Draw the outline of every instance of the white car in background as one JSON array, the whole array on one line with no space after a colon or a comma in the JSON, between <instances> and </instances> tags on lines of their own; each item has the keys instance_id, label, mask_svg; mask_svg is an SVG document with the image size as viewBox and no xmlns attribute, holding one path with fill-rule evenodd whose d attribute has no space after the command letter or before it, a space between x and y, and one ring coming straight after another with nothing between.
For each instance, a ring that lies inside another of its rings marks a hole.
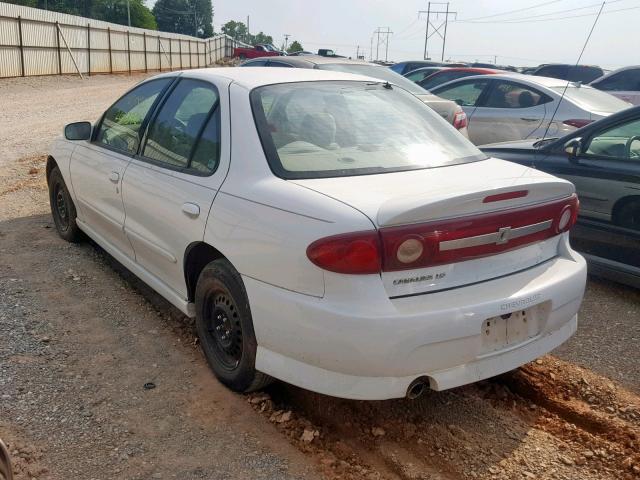
<instances>
[{"instance_id":1,"label":"white car in background","mask_svg":"<svg viewBox=\"0 0 640 480\"><path fill-rule=\"evenodd\" d=\"M467 114L469 139L476 145L482 145L507 141L548 137L558 137L592 122L632 106L631 104L606 93L591 87L554 78L532 76L512 73L469 77L451 81L431 90L435 95L457 102Z\"/></svg>"},{"instance_id":2,"label":"white car in background","mask_svg":"<svg viewBox=\"0 0 640 480\"><path fill-rule=\"evenodd\" d=\"M591 82L590 86L606 92L634 105L640 105L640 66L629 66L611 72Z\"/></svg>"},{"instance_id":3,"label":"white car in background","mask_svg":"<svg viewBox=\"0 0 640 480\"><path fill-rule=\"evenodd\" d=\"M217 378L236 391L250 391L265 385L273 377L328 395L364 399L415 397L427 386L440 391L509 371L557 347L575 332L586 279L585 261L569 247L568 233L579 212L573 184L527 167L487 157L415 96L386 82L350 74L310 69L244 68L174 71L147 79L119 99L93 126L86 121L65 126L65 138L55 141L46 166L53 218L61 238L77 242L82 231L187 315L194 316L203 351Z\"/></svg>"}]
</instances>

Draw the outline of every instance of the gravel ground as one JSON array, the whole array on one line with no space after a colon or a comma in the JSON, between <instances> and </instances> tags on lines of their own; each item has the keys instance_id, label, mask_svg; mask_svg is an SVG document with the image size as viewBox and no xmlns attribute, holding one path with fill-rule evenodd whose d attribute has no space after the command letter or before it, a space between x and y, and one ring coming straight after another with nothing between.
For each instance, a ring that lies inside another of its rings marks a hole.
<instances>
[{"instance_id":1,"label":"gravel ground","mask_svg":"<svg viewBox=\"0 0 640 480\"><path fill-rule=\"evenodd\" d=\"M191 323L91 242L71 246L60 240L52 227L43 175L46 147L66 122L96 118L110 103L144 76L97 76L83 81L69 76L0 80L0 94L4 107L0 112L0 436L10 443L20 479L239 478L457 479L468 478L615 479L640 478L640 380L637 344L640 337L639 292L594 278L589 283L578 334L555 352L560 359L551 356L499 379L443 393L428 393L417 401L357 402L333 399L277 383L266 392L248 397L232 394L215 381L198 350Z\"/></svg>"}]
</instances>

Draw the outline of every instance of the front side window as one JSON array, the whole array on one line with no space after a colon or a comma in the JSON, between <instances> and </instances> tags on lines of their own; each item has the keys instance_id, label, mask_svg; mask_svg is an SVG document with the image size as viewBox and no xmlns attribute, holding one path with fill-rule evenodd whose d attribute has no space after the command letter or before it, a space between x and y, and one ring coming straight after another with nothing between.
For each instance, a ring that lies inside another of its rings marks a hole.
<instances>
[{"instance_id":1,"label":"front side window","mask_svg":"<svg viewBox=\"0 0 640 480\"><path fill-rule=\"evenodd\" d=\"M147 82L135 88L117 101L114 105L109 108L103 117L95 139L96 143L116 149L129 154L136 154L140 140L140 130L144 121L161 92L173 79L159 79Z\"/></svg>"},{"instance_id":2,"label":"front side window","mask_svg":"<svg viewBox=\"0 0 640 480\"><path fill-rule=\"evenodd\" d=\"M400 88L379 83L351 82L300 82L259 87L251 92L251 101L258 131L270 165L275 174L284 178L309 178L346 176L430 168L474 161L486 158L480 151L424 103Z\"/></svg>"},{"instance_id":3,"label":"front side window","mask_svg":"<svg viewBox=\"0 0 640 480\"><path fill-rule=\"evenodd\" d=\"M462 106L475 106L478 100L488 83L488 80L475 80L461 83L446 87L433 92L435 94L440 97L454 101Z\"/></svg>"},{"instance_id":4,"label":"front side window","mask_svg":"<svg viewBox=\"0 0 640 480\"><path fill-rule=\"evenodd\" d=\"M219 118L217 111L219 97L217 91L213 85L197 80L183 78L169 95L149 129L142 155L161 164L176 168L187 169L198 140L210 117ZM217 150L213 149L210 153L212 164L217 164ZM209 164L203 160L199 159L198 164Z\"/></svg>"},{"instance_id":5,"label":"front side window","mask_svg":"<svg viewBox=\"0 0 640 480\"><path fill-rule=\"evenodd\" d=\"M516 83L497 81L494 85L482 106L492 108L504 108L508 109L519 108L528 108L537 106L552 101L550 97L530 87Z\"/></svg>"},{"instance_id":6,"label":"front side window","mask_svg":"<svg viewBox=\"0 0 640 480\"><path fill-rule=\"evenodd\" d=\"M635 120L630 122L608 129L594 136L590 142L585 152L588 155L615 159L640 161L640 120Z\"/></svg>"},{"instance_id":7,"label":"front side window","mask_svg":"<svg viewBox=\"0 0 640 480\"><path fill-rule=\"evenodd\" d=\"M445 83L459 78L463 78L469 76L478 75L474 72L465 72L459 71L451 72L443 71L436 74L425 79L423 82L419 82L419 85L426 89L426 90L430 90L436 87Z\"/></svg>"}]
</instances>

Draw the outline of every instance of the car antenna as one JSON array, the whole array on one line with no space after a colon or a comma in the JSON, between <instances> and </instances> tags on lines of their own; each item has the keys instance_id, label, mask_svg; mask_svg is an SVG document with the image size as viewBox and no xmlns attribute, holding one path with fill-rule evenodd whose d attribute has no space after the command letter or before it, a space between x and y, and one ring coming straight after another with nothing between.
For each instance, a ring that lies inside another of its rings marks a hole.
<instances>
[{"instance_id":1,"label":"car antenna","mask_svg":"<svg viewBox=\"0 0 640 480\"><path fill-rule=\"evenodd\" d=\"M600 9L593 24L581 51L575 66L577 68L585 51L594 30L602 13L604 7L607 1L604 1L600 7ZM559 101L557 104L553 114L547 125L542 139L546 138L547 134L554 119L563 100L567 90L570 84L575 82L568 80L564 88Z\"/></svg>"}]
</instances>

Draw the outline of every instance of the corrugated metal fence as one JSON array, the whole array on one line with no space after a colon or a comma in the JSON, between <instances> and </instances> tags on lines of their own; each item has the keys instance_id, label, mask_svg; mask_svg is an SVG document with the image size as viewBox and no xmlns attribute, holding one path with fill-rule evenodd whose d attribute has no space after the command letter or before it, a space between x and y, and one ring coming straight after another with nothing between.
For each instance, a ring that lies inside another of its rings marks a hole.
<instances>
[{"instance_id":1,"label":"corrugated metal fence","mask_svg":"<svg viewBox=\"0 0 640 480\"><path fill-rule=\"evenodd\" d=\"M65 14L0 2L0 78L22 76L62 74L73 74L79 71L84 74L173 70L205 67L232 55L236 45L245 45L224 34L205 39L176 34L136 28Z\"/></svg>"}]
</instances>

